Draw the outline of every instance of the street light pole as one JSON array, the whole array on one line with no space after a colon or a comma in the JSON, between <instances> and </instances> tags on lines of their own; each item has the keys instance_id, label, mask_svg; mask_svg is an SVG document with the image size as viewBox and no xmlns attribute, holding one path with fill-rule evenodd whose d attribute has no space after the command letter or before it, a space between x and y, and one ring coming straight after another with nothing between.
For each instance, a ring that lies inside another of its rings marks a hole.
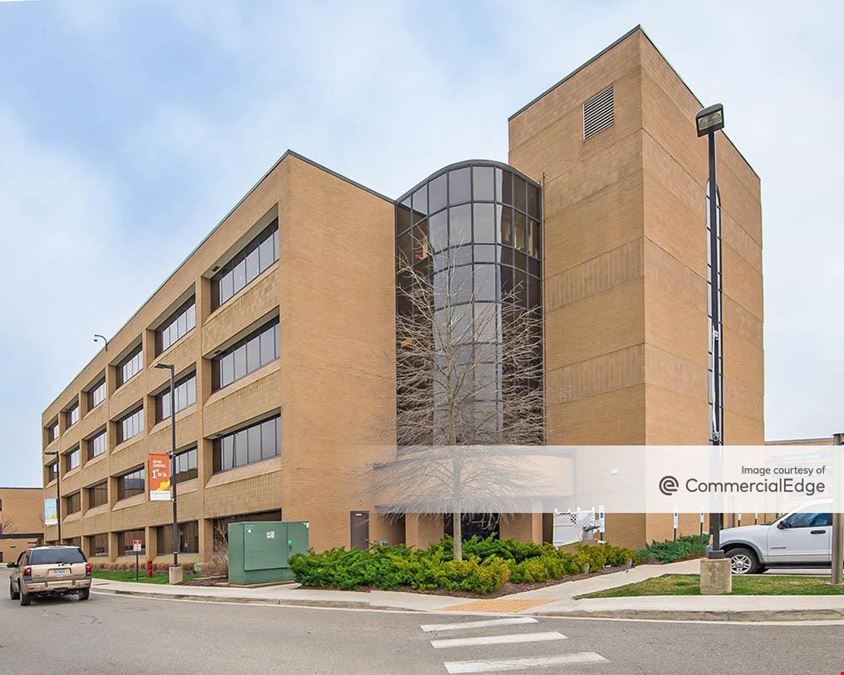
<instances>
[{"instance_id":1,"label":"street light pole","mask_svg":"<svg viewBox=\"0 0 844 675\"><path fill-rule=\"evenodd\" d=\"M835 508L832 519L831 584L838 586L844 584L844 515ZM842 491L840 474L844 466L844 462L835 457L834 466L835 472L834 477L839 490L836 498L839 502L842 498ZM844 433L834 435L834 446L844 446Z\"/></svg>"},{"instance_id":2,"label":"street light pole","mask_svg":"<svg viewBox=\"0 0 844 675\"><path fill-rule=\"evenodd\" d=\"M61 503L61 498L60 479L61 475L60 454L58 451L45 452L46 455L56 457L57 492L57 503L56 507L57 519L58 545L62 545L62 533L61 528L62 524Z\"/></svg>"},{"instance_id":3,"label":"street light pole","mask_svg":"<svg viewBox=\"0 0 844 675\"><path fill-rule=\"evenodd\" d=\"M173 568L178 567L179 535L178 530L177 507L176 466L176 444L175 399L175 366L171 364L158 363L154 367L169 370L170 388L170 411L171 433L171 450L170 454L171 462L171 477L170 475L172 494L172 536L171 540L173 555Z\"/></svg>"},{"instance_id":4,"label":"street light pole","mask_svg":"<svg viewBox=\"0 0 844 675\"><path fill-rule=\"evenodd\" d=\"M709 202L709 248L710 254L709 277L711 317L711 328L710 343L712 351L712 371L710 383L713 409L711 418L710 441L711 446L722 446L724 437L723 420L722 325L721 309L722 305L721 270L722 259L718 205L716 149L716 132L724 128L724 116L723 105L716 104L697 112L696 123L698 136L708 136ZM720 534L722 526L723 513L710 513L710 531L712 538L712 545L707 551L707 558L723 558L724 554L720 545Z\"/></svg>"}]
</instances>

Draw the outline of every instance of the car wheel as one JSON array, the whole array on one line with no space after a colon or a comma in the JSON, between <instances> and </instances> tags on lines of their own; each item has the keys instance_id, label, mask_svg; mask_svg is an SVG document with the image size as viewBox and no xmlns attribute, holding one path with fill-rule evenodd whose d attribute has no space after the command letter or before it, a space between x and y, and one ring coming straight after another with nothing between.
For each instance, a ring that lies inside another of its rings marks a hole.
<instances>
[{"instance_id":1,"label":"car wheel","mask_svg":"<svg viewBox=\"0 0 844 675\"><path fill-rule=\"evenodd\" d=\"M89 599L90 594L90 590L88 589L84 589L86 590L80 590L78 593L78 598L81 602L82 601Z\"/></svg>"},{"instance_id":2,"label":"car wheel","mask_svg":"<svg viewBox=\"0 0 844 675\"><path fill-rule=\"evenodd\" d=\"M21 606L29 606L31 603L31 599L30 594L25 593L22 589L19 592L19 600Z\"/></svg>"},{"instance_id":3,"label":"car wheel","mask_svg":"<svg viewBox=\"0 0 844 675\"><path fill-rule=\"evenodd\" d=\"M10 579L9 588L10 599L15 600L19 599L19 593L15 591L12 583Z\"/></svg>"},{"instance_id":4,"label":"car wheel","mask_svg":"<svg viewBox=\"0 0 844 675\"><path fill-rule=\"evenodd\" d=\"M755 553L751 549L740 547L729 550L728 555L731 562L731 570L733 575L740 575L753 574L758 572L760 568L759 562Z\"/></svg>"}]
</instances>

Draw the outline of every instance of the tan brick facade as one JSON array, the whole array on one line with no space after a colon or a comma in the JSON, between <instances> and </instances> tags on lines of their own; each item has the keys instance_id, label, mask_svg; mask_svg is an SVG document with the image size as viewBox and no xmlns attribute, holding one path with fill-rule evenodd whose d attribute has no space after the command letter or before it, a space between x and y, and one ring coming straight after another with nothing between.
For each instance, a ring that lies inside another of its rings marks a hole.
<instances>
[{"instance_id":1,"label":"tan brick facade","mask_svg":"<svg viewBox=\"0 0 844 675\"><path fill-rule=\"evenodd\" d=\"M42 492L40 488L30 488L0 487L0 564L15 561L22 551L31 546L39 543L43 535L43 509Z\"/></svg>"},{"instance_id":2,"label":"tan brick facade","mask_svg":"<svg viewBox=\"0 0 844 675\"><path fill-rule=\"evenodd\" d=\"M350 512L370 511L370 539L423 545L442 535L443 518L408 515L404 523L379 519L366 495L372 464L394 457L395 369L394 202L288 152L76 377L43 414L44 451L66 453L81 443L82 466L62 474L63 497L82 491L81 511L63 519L63 539L80 540L89 552L93 535L108 534L108 559L119 559L117 532L143 529L149 557L167 555L156 549L156 529L171 521L170 503L149 501L146 494L117 500L117 476L143 465L148 453L170 451L170 421L154 422L154 396L166 385L167 372L153 368L158 362L174 363L178 374L196 368L197 403L177 414L177 448L198 447L198 477L179 487L179 520L199 523L199 552L185 560L205 559L212 551L215 519L270 512L289 520L308 520L313 547L350 546ZM636 29L509 119L510 164L543 185L543 293L546 377L546 437L549 444L704 444L708 442L706 252L705 226L706 142L695 135L694 115L702 106L640 29ZM764 441L760 180L726 136L718 134L724 258L725 431L728 444ZM277 315L280 323L280 358L219 391L212 391L212 357ZM279 260L217 310L212 301L212 276L276 217L279 224ZM215 437L275 413L281 416L281 456L215 474L212 457ZM648 539L671 537L670 518L631 515L609 519L607 537L614 543L638 546ZM191 295L196 297L196 328L157 357L155 328ZM582 102L613 84L614 124L584 142ZM502 533L539 541L547 535L548 518L526 515L502 520ZM116 420L141 402L146 413L143 434L117 445ZM143 372L118 388L115 365L139 343L143 346ZM108 453L87 461L84 441L103 428L108 430ZM109 480L108 504L91 509L86 487ZM89 411L86 390L105 374L107 400ZM699 531L698 514L682 515L681 534ZM68 428L64 411L78 399L81 420ZM48 444L47 428L58 419L60 438ZM44 496L56 495L45 469ZM45 539L56 540L56 527L48 527Z\"/></svg>"}]
</instances>

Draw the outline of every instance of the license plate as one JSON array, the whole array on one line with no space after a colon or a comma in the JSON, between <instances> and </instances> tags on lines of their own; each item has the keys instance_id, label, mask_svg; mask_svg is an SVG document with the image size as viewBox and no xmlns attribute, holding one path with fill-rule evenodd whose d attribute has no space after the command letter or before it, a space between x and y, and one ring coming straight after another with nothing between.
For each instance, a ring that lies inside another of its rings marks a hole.
<instances>
[{"instance_id":1,"label":"license plate","mask_svg":"<svg viewBox=\"0 0 844 675\"><path fill-rule=\"evenodd\" d=\"M63 577L70 574L70 569L52 569L49 573L50 576Z\"/></svg>"}]
</instances>

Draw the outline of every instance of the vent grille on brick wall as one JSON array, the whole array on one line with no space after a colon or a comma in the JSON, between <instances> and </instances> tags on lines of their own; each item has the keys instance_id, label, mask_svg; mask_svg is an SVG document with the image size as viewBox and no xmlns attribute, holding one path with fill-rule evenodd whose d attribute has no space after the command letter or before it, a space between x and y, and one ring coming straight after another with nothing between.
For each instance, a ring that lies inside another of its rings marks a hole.
<instances>
[{"instance_id":1,"label":"vent grille on brick wall","mask_svg":"<svg viewBox=\"0 0 844 675\"><path fill-rule=\"evenodd\" d=\"M587 99L583 104L583 134L584 142L601 131L611 126L614 122L614 106L613 85L609 85L608 87Z\"/></svg>"}]
</instances>

